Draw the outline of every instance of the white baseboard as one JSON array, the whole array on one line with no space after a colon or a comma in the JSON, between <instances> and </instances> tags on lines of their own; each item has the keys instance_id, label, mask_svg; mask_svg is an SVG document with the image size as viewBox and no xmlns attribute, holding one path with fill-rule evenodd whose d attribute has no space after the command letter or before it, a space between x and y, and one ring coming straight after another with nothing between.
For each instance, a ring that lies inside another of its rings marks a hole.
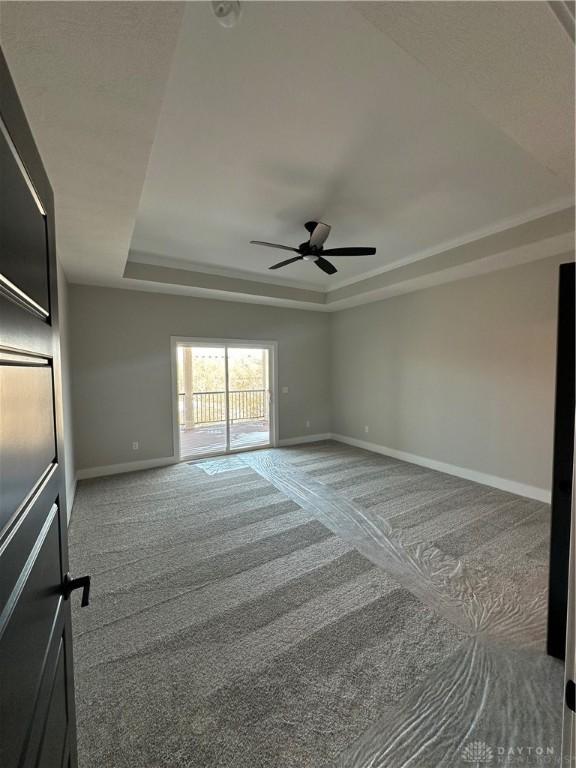
<instances>
[{"instance_id":1,"label":"white baseboard","mask_svg":"<svg viewBox=\"0 0 576 768\"><path fill-rule=\"evenodd\" d=\"M544 489L469 469L390 448L373 443L337 434L332 434L331 438L336 441L411 463L422 466L479 483L522 496L547 503L551 502L551 490Z\"/></svg>"},{"instance_id":2,"label":"white baseboard","mask_svg":"<svg viewBox=\"0 0 576 768\"><path fill-rule=\"evenodd\" d=\"M318 442L332 439L331 433L307 435L284 439L279 440L278 447L284 447L308 443Z\"/></svg>"},{"instance_id":3,"label":"white baseboard","mask_svg":"<svg viewBox=\"0 0 576 768\"><path fill-rule=\"evenodd\" d=\"M92 467L78 470L76 476L77 480L88 479L125 473L161 467L179 463L179 459L172 457L163 458L131 462L112 465ZM315 442L331 439L331 433L308 435L285 439L279 441L279 447ZM185 461L191 461L194 457L188 457Z\"/></svg>"},{"instance_id":4,"label":"white baseboard","mask_svg":"<svg viewBox=\"0 0 576 768\"><path fill-rule=\"evenodd\" d=\"M78 480L100 477L137 471L166 466L178 463L178 460L173 457L162 458L146 460L103 466L79 469L76 476Z\"/></svg>"},{"instance_id":5,"label":"white baseboard","mask_svg":"<svg viewBox=\"0 0 576 768\"><path fill-rule=\"evenodd\" d=\"M442 472L522 496L547 503L551 502L551 491L473 470L390 448L374 443L338 434L325 433L321 434L306 435L279 440L279 447L285 447L328 440L332 440ZM155 459L81 469L76 473L76 479L79 480L106 476L160 467L178 463L174 456L165 458ZM72 508L73 498L68 503L68 518Z\"/></svg>"}]
</instances>

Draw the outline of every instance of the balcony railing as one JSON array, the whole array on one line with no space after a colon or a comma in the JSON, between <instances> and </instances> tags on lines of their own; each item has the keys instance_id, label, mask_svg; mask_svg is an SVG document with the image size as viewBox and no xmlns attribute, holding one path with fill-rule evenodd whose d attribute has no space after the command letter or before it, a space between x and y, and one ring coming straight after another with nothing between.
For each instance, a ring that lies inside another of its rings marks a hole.
<instances>
[{"instance_id":1,"label":"balcony railing","mask_svg":"<svg viewBox=\"0 0 576 768\"><path fill-rule=\"evenodd\" d=\"M231 423L261 419L266 418L268 409L268 391L263 389L243 390L229 391L229 418ZM193 393L187 397L191 400L192 418L188 423L194 426L226 422L226 391L213 391L211 392ZM179 393L179 423L182 428L187 427L186 410L186 393Z\"/></svg>"}]
</instances>

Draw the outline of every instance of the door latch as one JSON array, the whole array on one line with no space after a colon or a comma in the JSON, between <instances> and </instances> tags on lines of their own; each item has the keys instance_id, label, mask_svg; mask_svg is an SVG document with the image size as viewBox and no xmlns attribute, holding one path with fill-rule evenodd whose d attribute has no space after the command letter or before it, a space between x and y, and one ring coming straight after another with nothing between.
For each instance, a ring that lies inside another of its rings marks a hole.
<instances>
[{"instance_id":1,"label":"door latch","mask_svg":"<svg viewBox=\"0 0 576 768\"><path fill-rule=\"evenodd\" d=\"M89 605L89 598L91 578L89 575L73 579L69 573L66 573L64 577L62 588L62 594L65 600L69 599L71 592L77 589L82 588L81 608Z\"/></svg>"}]
</instances>

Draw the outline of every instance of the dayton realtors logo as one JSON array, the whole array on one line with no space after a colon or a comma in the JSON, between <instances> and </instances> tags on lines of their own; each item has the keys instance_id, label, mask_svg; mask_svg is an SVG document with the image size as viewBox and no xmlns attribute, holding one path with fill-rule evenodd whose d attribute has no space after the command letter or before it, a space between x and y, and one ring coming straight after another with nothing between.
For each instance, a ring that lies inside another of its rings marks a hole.
<instances>
[{"instance_id":1,"label":"dayton realtors logo","mask_svg":"<svg viewBox=\"0 0 576 768\"><path fill-rule=\"evenodd\" d=\"M463 762L481 768L487 764L506 766L530 766L557 765L554 748L550 746L516 746L512 747L490 746L482 741L474 741L467 744L462 751L461 756Z\"/></svg>"},{"instance_id":2,"label":"dayton realtors logo","mask_svg":"<svg viewBox=\"0 0 576 768\"><path fill-rule=\"evenodd\" d=\"M494 757L492 748L482 741L470 742L462 751L462 761L478 766L488 764L492 762Z\"/></svg>"}]
</instances>

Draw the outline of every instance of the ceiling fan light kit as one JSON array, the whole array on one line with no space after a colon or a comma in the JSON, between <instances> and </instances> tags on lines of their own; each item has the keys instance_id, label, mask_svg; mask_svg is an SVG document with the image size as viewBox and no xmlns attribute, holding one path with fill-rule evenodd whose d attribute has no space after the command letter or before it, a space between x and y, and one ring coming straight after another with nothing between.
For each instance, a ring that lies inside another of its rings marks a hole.
<instances>
[{"instance_id":1,"label":"ceiling fan light kit","mask_svg":"<svg viewBox=\"0 0 576 768\"><path fill-rule=\"evenodd\" d=\"M327 255L339 257L344 256L348 257L373 255L377 252L375 247L350 247L329 249L325 250L323 247L332 227L322 222L310 221L305 224L306 229L310 234L309 240L302 243L296 248L264 241L250 241L250 243L273 248L295 252L297 256L285 260L269 267L269 269L277 269L301 260L314 262L323 272L331 275L337 272L336 267L323 256Z\"/></svg>"}]
</instances>

